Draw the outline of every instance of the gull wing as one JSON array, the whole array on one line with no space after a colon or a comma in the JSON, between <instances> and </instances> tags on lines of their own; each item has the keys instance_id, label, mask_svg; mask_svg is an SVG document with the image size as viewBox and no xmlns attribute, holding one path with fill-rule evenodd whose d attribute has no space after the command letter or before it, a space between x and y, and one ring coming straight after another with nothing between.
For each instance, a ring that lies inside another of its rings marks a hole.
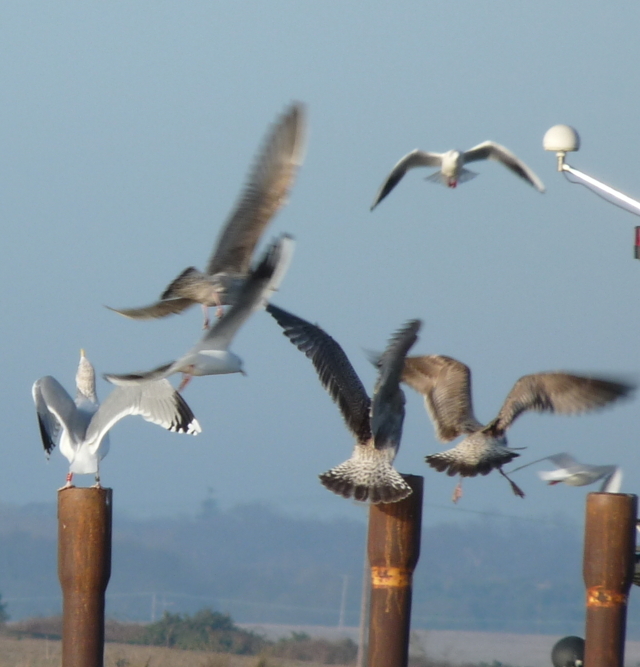
<instances>
[{"instance_id":1,"label":"gull wing","mask_svg":"<svg viewBox=\"0 0 640 667\"><path fill-rule=\"evenodd\" d=\"M264 305L266 300L280 284L290 263L295 243L291 236L283 235L266 250L260 262L240 289L237 299L221 319L216 322L205 334L195 349L217 349L226 350L239 329L242 325L255 310Z\"/></svg>"},{"instance_id":2,"label":"gull wing","mask_svg":"<svg viewBox=\"0 0 640 667\"><path fill-rule=\"evenodd\" d=\"M283 329L283 332L296 347L310 358L318 374L321 383L338 406L347 426L360 443L367 443L371 438L370 413L371 402L363 385L341 347L334 339L318 326L310 323L276 306L269 304L267 310Z\"/></svg>"},{"instance_id":3,"label":"gull wing","mask_svg":"<svg viewBox=\"0 0 640 667\"><path fill-rule=\"evenodd\" d=\"M446 443L464 433L473 433L484 427L475 417L473 411L471 393L471 371L466 365L450 357L441 355L428 355L417 357L409 357L405 360L402 381L424 396L425 406L434 426L437 438Z\"/></svg>"},{"instance_id":4,"label":"gull wing","mask_svg":"<svg viewBox=\"0 0 640 667\"><path fill-rule=\"evenodd\" d=\"M169 315L181 313L186 309L196 303L190 299L180 298L161 300L148 306L137 308L118 309L106 306L110 310L129 318L134 319L152 319L165 317Z\"/></svg>"},{"instance_id":5,"label":"gull wing","mask_svg":"<svg viewBox=\"0 0 640 667\"><path fill-rule=\"evenodd\" d=\"M537 175L521 160L505 147L492 141L486 141L464 152L463 156L465 163L486 159L490 159L501 162L503 165L541 192L545 192L545 186Z\"/></svg>"},{"instance_id":6,"label":"gull wing","mask_svg":"<svg viewBox=\"0 0 640 667\"><path fill-rule=\"evenodd\" d=\"M150 371L125 374L106 374L102 377L119 386L133 385L165 378L192 362L192 357L202 351L213 350L226 350L240 327L255 309L263 305L267 297L273 292L274 286L279 284L293 252L294 242L291 237L284 235L268 248L259 264L242 286L234 304L216 324L184 355L178 359L158 367Z\"/></svg>"},{"instance_id":7,"label":"gull wing","mask_svg":"<svg viewBox=\"0 0 640 667\"><path fill-rule=\"evenodd\" d=\"M390 447L397 449L400 441L405 412L404 408L405 400L404 394L400 387L400 382L403 371L406 354L416 341L418 332L421 326L421 320L411 320L393 335L385 351L380 358L379 374L375 387L371 404L371 428L376 449L382 449Z\"/></svg>"},{"instance_id":8,"label":"gull wing","mask_svg":"<svg viewBox=\"0 0 640 667\"><path fill-rule=\"evenodd\" d=\"M530 410L541 412L553 412L561 414L579 414L602 407L616 400L627 396L636 388L632 385L607 379L579 376L561 372L548 372L523 376L517 381L507 397L497 417L486 429L496 433L501 433L508 429L517 417L524 412Z\"/></svg>"},{"instance_id":9,"label":"gull wing","mask_svg":"<svg viewBox=\"0 0 640 667\"><path fill-rule=\"evenodd\" d=\"M570 470L570 469L575 467L579 467L583 465L576 459L568 453L559 453L557 454L549 456L545 459L550 461L559 468L566 470Z\"/></svg>"},{"instance_id":10,"label":"gull wing","mask_svg":"<svg viewBox=\"0 0 640 667\"><path fill-rule=\"evenodd\" d=\"M172 361L168 363L146 372L142 371L126 374L103 374L104 379L116 385L123 386L137 385L142 383L164 379L174 373L177 369L176 361Z\"/></svg>"},{"instance_id":11,"label":"gull wing","mask_svg":"<svg viewBox=\"0 0 640 667\"><path fill-rule=\"evenodd\" d=\"M170 431L195 435L201 432L201 427L187 403L165 378L161 380L132 386L120 386L115 388L93 416L86 432L86 439L90 444L90 450L92 454L96 452L102 440L109 430L121 419L130 415L139 415L149 422L157 424Z\"/></svg>"},{"instance_id":12,"label":"gull wing","mask_svg":"<svg viewBox=\"0 0 640 667\"><path fill-rule=\"evenodd\" d=\"M621 489L623 475L622 468L618 466L610 466L614 469L605 478L598 492L607 493L619 493Z\"/></svg>"},{"instance_id":13,"label":"gull wing","mask_svg":"<svg viewBox=\"0 0 640 667\"><path fill-rule=\"evenodd\" d=\"M36 409L41 437L45 451L48 456L52 452L59 440L62 428L66 430L75 441L77 435L82 439L83 434L74 433L74 428L77 423L77 408L73 400L68 393L56 379L50 376L46 376L33 383L32 394Z\"/></svg>"},{"instance_id":14,"label":"gull wing","mask_svg":"<svg viewBox=\"0 0 640 667\"><path fill-rule=\"evenodd\" d=\"M391 192L404 176L409 169L417 167L440 167L442 160L442 154L425 152L418 149L415 149L401 158L393 168L379 189L370 208L372 210Z\"/></svg>"},{"instance_id":15,"label":"gull wing","mask_svg":"<svg viewBox=\"0 0 640 667\"><path fill-rule=\"evenodd\" d=\"M216 245L207 265L206 272L211 275L221 272L247 274L254 250L269 221L286 202L298 169L304 157L306 119L305 108L301 103L294 103L278 120L269 134L236 206L219 235Z\"/></svg>"}]
</instances>

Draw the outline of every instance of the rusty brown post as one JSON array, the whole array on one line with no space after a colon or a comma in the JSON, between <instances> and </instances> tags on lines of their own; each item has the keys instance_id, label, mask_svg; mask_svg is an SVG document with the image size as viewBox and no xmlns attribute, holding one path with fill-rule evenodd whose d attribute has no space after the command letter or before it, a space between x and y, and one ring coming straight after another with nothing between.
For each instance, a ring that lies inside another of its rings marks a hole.
<instances>
[{"instance_id":1,"label":"rusty brown post","mask_svg":"<svg viewBox=\"0 0 640 667\"><path fill-rule=\"evenodd\" d=\"M368 553L371 575L370 619L369 626L368 667L406 667L408 659L412 590L412 574L419 559L423 492L423 476L402 475L413 491L411 495L396 503L372 505L369 512Z\"/></svg>"},{"instance_id":2,"label":"rusty brown post","mask_svg":"<svg viewBox=\"0 0 640 667\"><path fill-rule=\"evenodd\" d=\"M103 667L105 593L110 576L111 560L112 490L103 488L81 488L71 487L58 491L58 573L63 595L62 666L67 667Z\"/></svg>"},{"instance_id":3,"label":"rusty brown post","mask_svg":"<svg viewBox=\"0 0 640 667\"><path fill-rule=\"evenodd\" d=\"M628 595L634 573L635 540L637 508L637 495L602 493L591 493L587 496L583 571L586 593L585 667L622 667L624 662L624 649Z\"/></svg>"}]
</instances>

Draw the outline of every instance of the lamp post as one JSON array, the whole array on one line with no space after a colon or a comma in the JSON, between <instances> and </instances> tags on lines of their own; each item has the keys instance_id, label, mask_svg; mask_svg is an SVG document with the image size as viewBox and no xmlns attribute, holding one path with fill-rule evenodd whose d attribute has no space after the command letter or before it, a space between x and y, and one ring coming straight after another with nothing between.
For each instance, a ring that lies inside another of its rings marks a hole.
<instances>
[{"instance_id":1,"label":"lamp post","mask_svg":"<svg viewBox=\"0 0 640 667\"><path fill-rule=\"evenodd\" d=\"M555 152L557 156L557 168L559 172L563 172L569 182L582 184L606 200L636 215L640 215L640 201L628 196L616 189L572 167L565 162L566 152L574 152L580 149L580 139L576 130L569 125L555 125L545 133L543 140L543 148L548 151ZM640 259L640 226L635 226L634 255L636 259Z\"/></svg>"}]
</instances>

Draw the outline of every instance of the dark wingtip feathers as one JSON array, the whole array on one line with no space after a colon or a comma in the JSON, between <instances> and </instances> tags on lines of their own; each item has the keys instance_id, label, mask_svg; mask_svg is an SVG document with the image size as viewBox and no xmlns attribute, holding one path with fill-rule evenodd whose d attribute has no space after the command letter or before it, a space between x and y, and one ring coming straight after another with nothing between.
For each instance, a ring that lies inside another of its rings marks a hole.
<instances>
[{"instance_id":1,"label":"dark wingtip feathers","mask_svg":"<svg viewBox=\"0 0 640 667\"><path fill-rule=\"evenodd\" d=\"M175 405L178 413L176 419L168 426L168 430L172 432L195 435L201 432L201 428L199 423L189 406L181 395L176 391L174 395Z\"/></svg>"},{"instance_id":2,"label":"dark wingtip feathers","mask_svg":"<svg viewBox=\"0 0 640 667\"><path fill-rule=\"evenodd\" d=\"M48 459L55 446L55 444L48 433L44 422L42 418L38 414L38 423L42 441L44 448Z\"/></svg>"}]
</instances>

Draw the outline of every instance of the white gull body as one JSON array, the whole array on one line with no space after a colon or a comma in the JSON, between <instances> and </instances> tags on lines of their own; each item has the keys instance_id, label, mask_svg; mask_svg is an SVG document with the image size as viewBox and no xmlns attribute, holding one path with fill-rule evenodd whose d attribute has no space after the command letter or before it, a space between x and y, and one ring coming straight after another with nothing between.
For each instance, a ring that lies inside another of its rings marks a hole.
<instances>
[{"instance_id":1,"label":"white gull body","mask_svg":"<svg viewBox=\"0 0 640 667\"><path fill-rule=\"evenodd\" d=\"M195 435L201 431L200 425L187 404L166 380L152 383L143 387L116 387L101 406L98 402L95 385L95 370L82 350L76 378L77 393L75 402L55 378L46 376L36 381L31 390L36 409L42 442L48 457L59 441L60 451L70 463L67 485L71 484L72 474L95 474L99 484L99 463L109 450L109 430L121 419L129 415L138 415L171 431Z\"/></svg>"},{"instance_id":2,"label":"white gull body","mask_svg":"<svg viewBox=\"0 0 640 667\"><path fill-rule=\"evenodd\" d=\"M589 485L603 480L599 492L617 493L620 491L622 482L622 470L619 466L611 465L594 465L582 463L566 452L549 456L541 460L548 460L557 466L556 470L538 472L539 477L551 485L562 483L572 486L580 486Z\"/></svg>"},{"instance_id":3,"label":"white gull body","mask_svg":"<svg viewBox=\"0 0 640 667\"><path fill-rule=\"evenodd\" d=\"M105 379L117 385L133 385L168 377L179 372L184 375L178 391L182 390L194 376L243 373L243 363L240 357L228 349L239 329L255 310L266 305L267 300L279 286L289 265L293 253L294 241L289 235L282 235L279 240L268 248L259 264L243 284L235 302L222 318L218 320L188 352L178 359L149 371L126 374L104 374Z\"/></svg>"},{"instance_id":4,"label":"white gull body","mask_svg":"<svg viewBox=\"0 0 640 667\"><path fill-rule=\"evenodd\" d=\"M427 177L429 181L440 183L451 188L455 188L459 184L474 178L477 174L465 168L464 165L471 162L488 159L498 161L518 176L534 187L540 192L544 192L544 185L537 175L521 160L505 147L491 141L486 141L466 151L450 150L444 153L437 153L422 151L417 148L401 158L384 181L377 194L371 207L371 211L391 192L404 176L408 170L418 167L437 167L438 171Z\"/></svg>"}]
</instances>

